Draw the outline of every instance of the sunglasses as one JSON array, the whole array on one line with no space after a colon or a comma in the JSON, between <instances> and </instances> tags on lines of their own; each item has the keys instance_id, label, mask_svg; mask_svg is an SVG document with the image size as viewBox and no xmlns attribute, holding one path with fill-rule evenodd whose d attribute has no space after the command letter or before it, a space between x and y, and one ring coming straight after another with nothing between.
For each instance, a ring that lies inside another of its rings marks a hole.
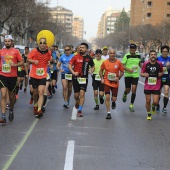
<instances>
[{"instance_id":1,"label":"sunglasses","mask_svg":"<svg viewBox=\"0 0 170 170\"><path fill-rule=\"evenodd\" d=\"M70 51L70 49L65 49L65 51Z\"/></svg>"},{"instance_id":2,"label":"sunglasses","mask_svg":"<svg viewBox=\"0 0 170 170\"><path fill-rule=\"evenodd\" d=\"M38 44L46 44L46 42L41 42Z\"/></svg>"}]
</instances>

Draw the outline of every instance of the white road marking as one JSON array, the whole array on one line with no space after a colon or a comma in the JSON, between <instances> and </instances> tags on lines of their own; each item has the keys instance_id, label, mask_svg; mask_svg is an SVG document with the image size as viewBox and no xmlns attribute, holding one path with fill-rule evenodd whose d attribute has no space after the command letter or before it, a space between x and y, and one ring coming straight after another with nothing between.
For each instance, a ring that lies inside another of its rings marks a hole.
<instances>
[{"instance_id":1,"label":"white road marking","mask_svg":"<svg viewBox=\"0 0 170 170\"><path fill-rule=\"evenodd\" d=\"M67 149L66 153L66 157L65 162L64 170L73 170L73 163L74 153L74 149L75 141L68 141Z\"/></svg>"},{"instance_id":2,"label":"white road marking","mask_svg":"<svg viewBox=\"0 0 170 170\"><path fill-rule=\"evenodd\" d=\"M72 112L71 120L76 120L77 118L77 110L74 105Z\"/></svg>"}]
</instances>

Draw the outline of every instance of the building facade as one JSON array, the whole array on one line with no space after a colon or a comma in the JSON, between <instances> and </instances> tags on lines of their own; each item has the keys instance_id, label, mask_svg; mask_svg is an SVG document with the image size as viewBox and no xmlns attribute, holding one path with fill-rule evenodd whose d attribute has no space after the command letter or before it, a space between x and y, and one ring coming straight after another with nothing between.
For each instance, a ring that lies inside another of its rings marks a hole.
<instances>
[{"instance_id":1,"label":"building facade","mask_svg":"<svg viewBox=\"0 0 170 170\"><path fill-rule=\"evenodd\" d=\"M145 25L149 24L154 25L161 24L161 23L170 21L170 0L131 0L131 13L130 22L130 26Z\"/></svg>"},{"instance_id":2,"label":"building facade","mask_svg":"<svg viewBox=\"0 0 170 170\"><path fill-rule=\"evenodd\" d=\"M74 36L81 40L83 39L84 27L84 21L82 17L80 16L74 16L73 19L73 36Z\"/></svg>"}]
</instances>

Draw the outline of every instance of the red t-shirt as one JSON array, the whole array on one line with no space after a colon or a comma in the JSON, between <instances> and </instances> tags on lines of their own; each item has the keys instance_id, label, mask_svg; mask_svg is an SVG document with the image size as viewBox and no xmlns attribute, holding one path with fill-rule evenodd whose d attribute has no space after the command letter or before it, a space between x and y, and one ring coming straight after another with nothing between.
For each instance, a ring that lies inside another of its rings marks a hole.
<instances>
[{"instance_id":1,"label":"red t-shirt","mask_svg":"<svg viewBox=\"0 0 170 170\"><path fill-rule=\"evenodd\" d=\"M12 48L9 49L5 48L3 49L1 49L0 52L0 75L2 75L6 77L17 77L17 71L18 67L11 66L9 65L12 61L15 65L16 64L23 59L22 58L22 57L18 49Z\"/></svg>"},{"instance_id":2,"label":"red t-shirt","mask_svg":"<svg viewBox=\"0 0 170 170\"><path fill-rule=\"evenodd\" d=\"M79 76L89 77L88 76L89 64L92 68L94 65L93 59L89 56L88 55L86 56L81 56L80 54L76 54L70 61L69 64L72 66L74 66L74 72L78 72L79 74Z\"/></svg>"},{"instance_id":3,"label":"red t-shirt","mask_svg":"<svg viewBox=\"0 0 170 170\"><path fill-rule=\"evenodd\" d=\"M38 61L38 65L34 65L36 64L32 63L32 68L29 75L30 75L30 77L38 79L46 78L47 76L47 67L49 60L50 62L51 56L51 52L47 50L43 53L39 53L41 52L37 50L39 49L34 48L36 49L34 49L29 53L28 58L29 59L36 60Z\"/></svg>"}]
</instances>

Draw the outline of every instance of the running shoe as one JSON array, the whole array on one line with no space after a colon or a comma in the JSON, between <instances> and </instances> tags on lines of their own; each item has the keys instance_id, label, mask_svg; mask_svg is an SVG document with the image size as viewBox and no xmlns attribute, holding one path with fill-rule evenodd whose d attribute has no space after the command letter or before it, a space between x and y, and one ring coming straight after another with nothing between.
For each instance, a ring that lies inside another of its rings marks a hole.
<instances>
[{"instance_id":1,"label":"running shoe","mask_svg":"<svg viewBox=\"0 0 170 170\"><path fill-rule=\"evenodd\" d=\"M156 111L158 115L160 112L160 106L159 103L156 107Z\"/></svg>"},{"instance_id":2,"label":"running shoe","mask_svg":"<svg viewBox=\"0 0 170 170\"><path fill-rule=\"evenodd\" d=\"M29 102L29 104L32 104L33 102L33 98L32 96Z\"/></svg>"},{"instance_id":3,"label":"running shoe","mask_svg":"<svg viewBox=\"0 0 170 170\"><path fill-rule=\"evenodd\" d=\"M106 117L106 119L112 119L111 114L109 112Z\"/></svg>"},{"instance_id":4,"label":"running shoe","mask_svg":"<svg viewBox=\"0 0 170 170\"><path fill-rule=\"evenodd\" d=\"M1 117L0 119L0 123L5 124L6 122L6 118L5 117Z\"/></svg>"},{"instance_id":5,"label":"running shoe","mask_svg":"<svg viewBox=\"0 0 170 170\"><path fill-rule=\"evenodd\" d=\"M104 100L102 96L100 99L100 104L103 104L104 102Z\"/></svg>"},{"instance_id":6,"label":"running shoe","mask_svg":"<svg viewBox=\"0 0 170 170\"><path fill-rule=\"evenodd\" d=\"M43 117L43 114L42 110L39 110L36 115L36 118L40 118Z\"/></svg>"},{"instance_id":7,"label":"running shoe","mask_svg":"<svg viewBox=\"0 0 170 170\"><path fill-rule=\"evenodd\" d=\"M152 120L151 114L148 114L147 119L148 120Z\"/></svg>"},{"instance_id":8,"label":"running shoe","mask_svg":"<svg viewBox=\"0 0 170 170\"><path fill-rule=\"evenodd\" d=\"M14 117L13 111L9 111L9 118L8 116L9 121L11 121L15 118Z\"/></svg>"},{"instance_id":9,"label":"running shoe","mask_svg":"<svg viewBox=\"0 0 170 170\"><path fill-rule=\"evenodd\" d=\"M167 116L165 115L167 115L167 111L166 108L164 108L162 109L163 115Z\"/></svg>"},{"instance_id":10,"label":"running shoe","mask_svg":"<svg viewBox=\"0 0 170 170\"><path fill-rule=\"evenodd\" d=\"M133 104L130 104L129 108L131 112L134 112L134 108Z\"/></svg>"},{"instance_id":11,"label":"running shoe","mask_svg":"<svg viewBox=\"0 0 170 170\"><path fill-rule=\"evenodd\" d=\"M127 99L127 95L123 94L122 101L125 103Z\"/></svg>"},{"instance_id":12,"label":"running shoe","mask_svg":"<svg viewBox=\"0 0 170 170\"><path fill-rule=\"evenodd\" d=\"M46 111L45 106L43 106L42 109L41 109L43 113Z\"/></svg>"},{"instance_id":13,"label":"running shoe","mask_svg":"<svg viewBox=\"0 0 170 170\"><path fill-rule=\"evenodd\" d=\"M8 104L6 104L6 109L9 110L10 109L10 105Z\"/></svg>"},{"instance_id":14,"label":"running shoe","mask_svg":"<svg viewBox=\"0 0 170 170\"><path fill-rule=\"evenodd\" d=\"M52 94L51 93L48 97L48 99L51 99L52 98Z\"/></svg>"},{"instance_id":15,"label":"running shoe","mask_svg":"<svg viewBox=\"0 0 170 170\"><path fill-rule=\"evenodd\" d=\"M156 109L154 105L152 103L152 114L155 114L156 113Z\"/></svg>"},{"instance_id":16,"label":"running shoe","mask_svg":"<svg viewBox=\"0 0 170 170\"><path fill-rule=\"evenodd\" d=\"M20 90L22 90L22 88L23 84L21 83L19 87Z\"/></svg>"},{"instance_id":17,"label":"running shoe","mask_svg":"<svg viewBox=\"0 0 170 170\"><path fill-rule=\"evenodd\" d=\"M62 106L65 108L69 108L69 106L65 104Z\"/></svg>"},{"instance_id":18,"label":"running shoe","mask_svg":"<svg viewBox=\"0 0 170 170\"><path fill-rule=\"evenodd\" d=\"M75 104L75 108L78 109L79 107L79 105L77 104Z\"/></svg>"},{"instance_id":19,"label":"running shoe","mask_svg":"<svg viewBox=\"0 0 170 170\"><path fill-rule=\"evenodd\" d=\"M56 83L55 89L59 88L58 87Z\"/></svg>"},{"instance_id":20,"label":"running shoe","mask_svg":"<svg viewBox=\"0 0 170 170\"><path fill-rule=\"evenodd\" d=\"M95 110L99 110L99 105L96 105L94 109Z\"/></svg>"},{"instance_id":21,"label":"running shoe","mask_svg":"<svg viewBox=\"0 0 170 170\"><path fill-rule=\"evenodd\" d=\"M82 111L80 110L78 110L77 115L77 117L83 117Z\"/></svg>"},{"instance_id":22,"label":"running shoe","mask_svg":"<svg viewBox=\"0 0 170 170\"><path fill-rule=\"evenodd\" d=\"M55 94L55 90L53 86L52 89L52 93Z\"/></svg>"},{"instance_id":23,"label":"running shoe","mask_svg":"<svg viewBox=\"0 0 170 170\"><path fill-rule=\"evenodd\" d=\"M116 107L116 102L112 101L112 109L115 109Z\"/></svg>"},{"instance_id":24,"label":"running shoe","mask_svg":"<svg viewBox=\"0 0 170 170\"><path fill-rule=\"evenodd\" d=\"M24 92L28 91L27 90L27 88L24 88Z\"/></svg>"},{"instance_id":25,"label":"running shoe","mask_svg":"<svg viewBox=\"0 0 170 170\"><path fill-rule=\"evenodd\" d=\"M37 113L38 109L39 108L34 106L34 110L33 111L35 116Z\"/></svg>"}]
</instances>

